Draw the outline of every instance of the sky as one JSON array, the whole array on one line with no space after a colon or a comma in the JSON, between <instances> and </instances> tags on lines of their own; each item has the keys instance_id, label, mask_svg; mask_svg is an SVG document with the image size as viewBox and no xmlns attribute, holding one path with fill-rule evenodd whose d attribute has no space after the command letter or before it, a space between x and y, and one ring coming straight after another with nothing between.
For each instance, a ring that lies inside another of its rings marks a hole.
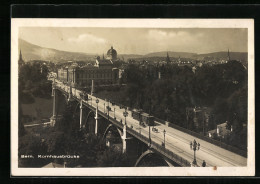
<instances>
[{"instance_id":1,"label":"sky","mask_svg":"<svg viewBox=\"0 0 260 184\"><path fill-rule=\"evenodd\" d=\"M42 47L51 48L64 51L81 52L91 54L101 54L106 53L108 49L112 46L117 50L118 54L147 54L153 52L169 51L180 52L190 52L199 54L223 51L227 51L228 49L232 52L247 52L248 49L247 28L182 28L184 29L176 28L91 28L48 27L23 27L19 29L19 38L31 43Z\"/></svg>"}]
</instances>

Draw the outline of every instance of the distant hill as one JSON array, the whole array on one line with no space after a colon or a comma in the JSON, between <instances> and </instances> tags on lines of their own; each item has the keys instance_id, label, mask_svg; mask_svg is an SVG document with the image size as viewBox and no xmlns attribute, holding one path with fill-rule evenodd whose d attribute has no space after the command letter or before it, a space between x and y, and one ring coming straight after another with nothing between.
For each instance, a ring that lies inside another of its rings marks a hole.
<instances>
[{"instance_id":1,"label":"distant hill","mask_svg":"<svg viewBox=\"0 0 260 184\"><path fill-rule=\"evenodd\" d=\"M25 61L26 62L32 60L43 60L55 62L74 61L81 61L94 60L95 55L93 54L89 54L77 52L72 52L62 51L54 49L46 48L35 45L28 42L24 40L20 39L19 40L19 47L18 45L19 50L21 49L23 57L23 58Z\"/></svg>"},{"instance_id":2,"label":"distant hill","mask_svg":"<svg viewBox=\"0 0 260 184\"><path fill-rule=\"evenodd\" d=\"M228 55L227 52L213 52L215 53L199 54L194 56L195 59L199 59L212 58L227 58ZM247 61L248 59L248 53L242 52L230 52L229 55L230 55L230 59L233 60L240 60Z\"/></svg>"},{"instance_id":3,"label":"distant hill","mask_svg":"<svg viewBox=\"0 0 260 184\"><path fill-rule=\"evenodd\" d=\"M120 59L126 61L129 59L142 58L143 56L144 55L130 54L119 54L118 57Z\"/></svg>"},{"instance_id":4,"label":"distant hill","mask_svg":"<svg viewBox=\"0 0 260 184\"><path fill-rule=\"evenodd\" d=\"M169 51L168 53L170 58L179 58L177 57L186 58L192 58L196 55L197 55L196 53L182 52L177 52ZM144 55L143 57L147 58L152 57L165 57L165 59L167 55L167 51L162 51L164 52L155 52Z\"/></svg>"},{"instance_id":5,"label":"distant hill","mask_svg":"<svg viewBox=\"0 0 260 184\"><path fill-rule=\"evenodd\" d=\"M19 39L19 44L18 48L22 50L23 60L24 58L25 62L32 60L42 60L55 62L78 61L94 61L97 54L91 54L79 52L72 52L64 51L48 48L41 47L30 43L24 40ZM227 52L219 52L203 54L199 54L186 52L177 52L169 51L168 53L170 58L188 58L192 59L205 60L218 59L227 58ZM135 59L139 60L141 59L150 60L148 59L155 60L161 60L166 58L167 51L163 51L161 52L155 52L143 55L133 54L118 54L118 58L125 61L129 59ZM233 60L240 60L246 64L247 60L248 54L244 52L230 52L230 58Z\"/></svg>"}]
</instances>

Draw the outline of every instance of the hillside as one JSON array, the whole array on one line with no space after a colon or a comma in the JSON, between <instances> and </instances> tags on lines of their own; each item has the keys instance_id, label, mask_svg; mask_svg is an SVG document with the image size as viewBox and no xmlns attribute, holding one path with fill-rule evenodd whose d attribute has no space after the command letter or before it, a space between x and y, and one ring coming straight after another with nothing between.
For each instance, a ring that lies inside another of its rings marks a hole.
<instances>
[{"instance_id":1,"label":"hillside","mask_svg":"<svg viewBox=\"0 0 260 184\"><path fill-rule=\"evenodd\" d=\"M213 52L215 53L199 54L194 56L195 59L199 59L212 58L227 58L228 55L227 52ZM242 52L230 52L230 59L233 60L240 60L247 61L248 59L248 53Z\"/></svg>"},{"instance_id":2,"label":"hillside","mask_svg":"<svg viewBox=\"0 0 260 184\"><path fill-rule=\"evenodd\" d=\"M179 58L177 57L186 58L193 58L195 54L196 55L197 55L196 53L182 52L176 52L170 51L169 53L168 51L169 57L174 58ZM155 52L144 55L143 57L147 58L152 57L164 57L164 59L167 55L167 51L162 51L164 52Z\"/></svg>"},{"instance_id":3,"label":"hillside","mask_svg":"<svg viewBox=\"0 0 260 184\"><path fill-rule=\"evenodd\" d=\"M54 49L46 48L35 45L21 39L19 39L19 51L21 47L23 58L26 62L32 60L43 60L55 62L74 61L94 61L97 54L91 54L78 52L74 52L62 51ZM169 51L168 53L170 58L187 58L192 59L203 60L220 59L227 58L227 52L217 52L204 54L200 54L185 52L177 52ZM134 59L138 60L143 59L148 60L150 59L158 61L166 58L167 52L166 50L161 52L155 52L143 55L133 54L124 54L118 53L118 58L125 61L129 59ZM230 52L230 58L233 60L240 60L246 64L247 60L248 54L244 52Z\"/></svg>"},{"instance_id":4,"label":"hillside","mask_svg":"<svg viewBox=\"0 0 260 184\"><path fill-rule=\"evenodd\" d=\"M90 54L73 52L62 51L54 49L46 48L35 45L21 39L19 39L19 50L21 49L23 57L23 58L25 61L26 62L30 60L44 60L48 61L57 62L70 61L68 60L75 61L80 61L93 60L95 56L94 54Z\"/></svg>"}]
</instances>

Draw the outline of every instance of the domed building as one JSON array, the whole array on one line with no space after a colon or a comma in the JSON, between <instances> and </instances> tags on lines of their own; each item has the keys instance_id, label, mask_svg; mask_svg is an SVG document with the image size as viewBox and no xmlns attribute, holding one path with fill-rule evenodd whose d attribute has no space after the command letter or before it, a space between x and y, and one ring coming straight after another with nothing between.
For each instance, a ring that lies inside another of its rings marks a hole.
<instances>
[{"instance_id":1,"label":"domed building","mask_svg":"<svg viewBox=\"0 0 260 184\"><path fill-rule=\"evenodd\" d=\"M111 46L111 50L110 48L107 52L107 58L106 59L114 61L117 60L117 52L114 48L113 50L113 46Z\"/></svg>"},{"instance_id":2,"label":"domed building","mask_svg":"<svg viewBox=\"0 0 260 184\"><path fill-rule=\"evenodd\" d=\"M117 68L113 68L113 61L117 61L117 51L111 47L112 48L107 51L107 57L105 58L103 53L103 57L98 56L97 55L95 64L86 66L85 67L76 65L72 65L68 68L62 68L58 70L58 80L68 83L74 87L86 87L91 85L92 84L92 80L95 81L95 85L106 85L115 84L118 82L119 76L119 69Z\"/></svg>"}]
</instances>

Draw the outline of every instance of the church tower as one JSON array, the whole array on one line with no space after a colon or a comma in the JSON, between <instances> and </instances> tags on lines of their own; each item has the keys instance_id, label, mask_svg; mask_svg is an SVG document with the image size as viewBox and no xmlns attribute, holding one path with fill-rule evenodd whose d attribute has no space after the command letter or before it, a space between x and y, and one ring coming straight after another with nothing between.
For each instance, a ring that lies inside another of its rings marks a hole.
<instances>
[{"instance_id":1,"label":"church tower","mask_svg":"<svg viewBox=\"0 0 260 184\"><path fill-rule=\"evenodd\" d=\"M171 61L170 60L170 58L168 52L167 53L166 61L168 65Z\"/></svg>"},{"instance_id":2,"label":"church tower","mask_svg":"<svg viewBox=\"0 0 260 184\"><path fill-rule=\"evenodd\" d=\"M228 51L228 61L230 61L230 57L229 48Z\"/></svg>"},{"instance_id":3,"label":"church tower","mask_svg":"<svg viewBox=\"0 0 260 184\"><path fill-rule=\"evenodd\" d=\"M18 62L19 68L24 65L24 60L23 60L21 51L20 49L20 53Z\"/></svg>"}]
</instances>

